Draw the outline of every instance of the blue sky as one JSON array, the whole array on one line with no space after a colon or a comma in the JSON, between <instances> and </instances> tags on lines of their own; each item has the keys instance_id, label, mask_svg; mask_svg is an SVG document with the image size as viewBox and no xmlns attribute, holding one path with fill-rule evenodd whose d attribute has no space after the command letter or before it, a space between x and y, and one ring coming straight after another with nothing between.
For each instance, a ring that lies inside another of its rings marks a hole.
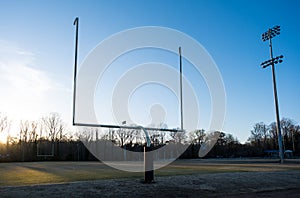
<instances>
[{"instance_id":1,"label":"blue sky","mask_svg":"<svg viewBox=\"0 0 300 198\"><path fill-rule=\"evenodd\" d=\"M49 112L59 112L66 122L70 123L72 114L72 86L74 43L74 27L72 23L76 16L80 18L79 64L84 58L99 42L113 34L126 29L142 26L162 26L176 29L189 35L202 44L211 55L216 63L222 75L226 91L227 99L226 118L224 124L224 131L232 134L243 142L249 137L252 126L257 122L263 121L268 124L275 120L275 115L271 73L271 68L261 69L259 64L269 58L269 51L268 44L261 41L261 34L270 27L281 25L281 34L273 39L274 49L274 55L284 55L284 63L276 65L276 73L281 117L289 117L300 123L299 87L300 83L298 58L300 53L300 44L299 9L300 5L299 1L197 1L158 1L0 1L0 8L0 102L0 112L6 113L16 120L21 119L37 119ZM206 106L207 99L201 102ZM207 92L203 91L206 98Z\"/></svg>"}]
</instances>

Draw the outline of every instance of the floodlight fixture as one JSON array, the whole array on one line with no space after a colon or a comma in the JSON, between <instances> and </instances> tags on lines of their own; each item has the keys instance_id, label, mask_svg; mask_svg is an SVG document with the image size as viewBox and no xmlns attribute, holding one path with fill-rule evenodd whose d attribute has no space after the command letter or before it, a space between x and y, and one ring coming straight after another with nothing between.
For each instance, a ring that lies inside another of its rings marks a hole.
<instances>
[{"instance_id":1,"label":"floodlight fixture","mask_svg":"<svg viewBox=\"0 0 300 198\"><path fill-rule=\"evenodd\" d=\"M278 56L269 60L265 61L261 63L262 68L265 68L273 64L283 63L281 62L283 62L282 57L283 59L283 55L279 55L281 56Z\"/></svg>"},{"instance_id":2,"label":"floodlight fixture","mask_svg":"<svg viewBox=\"0 0 300 198\"><path fill-rule=\"evenodd\" d=\"M267 32L266 30L266 32L262 34L262 40L265 41L269 40L276 36L277 35L281 34L280 33L280 26L276 25L278 26L274 26L273 28L269 28Z\"/></svg>"}]
</instances>

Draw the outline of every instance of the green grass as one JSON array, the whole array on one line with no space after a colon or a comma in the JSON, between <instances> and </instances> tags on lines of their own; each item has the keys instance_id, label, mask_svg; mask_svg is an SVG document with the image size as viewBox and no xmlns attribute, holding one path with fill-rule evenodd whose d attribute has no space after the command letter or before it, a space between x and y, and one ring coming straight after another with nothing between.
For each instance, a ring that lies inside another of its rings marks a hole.
<instances>
[{"instance_id":1,"label":"green grass","mask_svg":"<svg viewBox=\"0 0 300 198\"><path fill-rule=\"evenodd\" d=\"M132 173L116 170L106 166L100 163L94 162L33 162L26 162L24 163L0 163L0 186L9 186L28 185L39 184L54 183L58 183L90 180L111 179L133 177L141 177L143 173Z\"/></svg>"},{"instance_id":2,"label":"green grass","mask_svg":"<svg viewBox=\"0 0 300 198\"><path fill-rule=\"evenodd\" d=\"M98 162L27 162L23 163L0 163L0 186L9 186L32 185L39 184L58 183L93 180L126 178L143 178L143 173L134 173L117 170ZM201 174L212 173L261 171L277 171L300 170L300 164L290 165L292 164L283 165L270 163L262 164L263 163L255 164L228 164L220 162L221 163L202 163L198 161L191 161L185 160L183 161L177 161L161 169L155 170L155 176L169 176L178 175Z\"/></svg>"}]
</instances>

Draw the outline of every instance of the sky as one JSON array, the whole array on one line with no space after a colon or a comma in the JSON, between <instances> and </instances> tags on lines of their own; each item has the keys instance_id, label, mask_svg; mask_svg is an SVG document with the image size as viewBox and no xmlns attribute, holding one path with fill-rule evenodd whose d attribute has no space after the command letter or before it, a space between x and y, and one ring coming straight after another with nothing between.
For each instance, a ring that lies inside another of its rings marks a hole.
<instances>
[{"instance_id":1,"label":"sky","mask_svg":"<svg viewBox=\"0 0 300 198\"><path fill-rule=\"evenodd\" d=\"M143 0L113 1L45 1L7 1L1 0L0 7L0 111L12 119L15 127L22 120L36 120L51 112L58 112L69 126L71 126L72 114L72 100L75 30L73 24L75 17L80 17L79 36L79 67L92 49L100 42L114 34L127 29L144 26L158 26L171 28L183 32L198 41L210 54L218 67L224 82L226 94L226 114L223 131L230 133L240 141L245 142L250 135L250 131L255 123L262 122L269 124L275 120L275 112L271 68L261 69L260 63L269 59L269 52L268 43L261 40L261 34L276 25L281 25L281 34L273 39L274 56L284 54L283 63L276 65L276 76L279 100L280 116L290 118L299 124L300 120L299 88L300 84L298 60L300 53L299 1L294 0L280 1L237 1L232 0L224 1L220 0L202 1L157 0L149 1ZM193 76L193 72L187 68L184 75L194 83L199 101L203 123L200 127L206 128L209 121L210 108L209 93L202 78ZM179 64L176 55L151 51L146 52L157 61L166 62L173 65ZM151 61L149 56L142 57L137 52L122 60L131 59L127 64L128 69L134 64ZM144 88L141 93L149 93L145 97L161 93L159 85ZM139 118L138 114L133 107L139 99L137 90L129 103L133 117ZM169 92L165 99L158 102L168 103L168 99L175 104L177 99ZM96 96L104 95L100 84L95 92ZM145 106L155 103L157 97L153 97ZM95 107L102 107L98 102ZM190 65L185 61L186 68ZM113 74L108 73L106 78ZM178 110L178 105L173 107ZM102 116L101 112L96 113ZM18 129L12 127L14 131Z\"/></svg>"}]
</instances>

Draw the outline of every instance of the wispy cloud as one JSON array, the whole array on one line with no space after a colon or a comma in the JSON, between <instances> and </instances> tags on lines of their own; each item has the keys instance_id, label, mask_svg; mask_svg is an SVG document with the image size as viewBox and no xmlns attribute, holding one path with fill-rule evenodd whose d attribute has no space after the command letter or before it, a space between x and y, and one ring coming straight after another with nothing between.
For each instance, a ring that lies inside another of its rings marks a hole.
<instances>
[{"instance_id":1,"label":"wispy cloud","mask_svg":"<svg viewBox=\"0 0 300 198\"><path fill-rule=\"evenodd\" d=\"M66 91L63 85L58 83L50 77L49 73L35 68L40 68L35 63L36 58L35 53L18 47L13 44L0 40L0 91L0 112L3 111L21 119L32 119L40 116L40 114L46 111L49 104L49 98L51 98L51 94L56 91Z\"/></svg>"}]
</instances>

